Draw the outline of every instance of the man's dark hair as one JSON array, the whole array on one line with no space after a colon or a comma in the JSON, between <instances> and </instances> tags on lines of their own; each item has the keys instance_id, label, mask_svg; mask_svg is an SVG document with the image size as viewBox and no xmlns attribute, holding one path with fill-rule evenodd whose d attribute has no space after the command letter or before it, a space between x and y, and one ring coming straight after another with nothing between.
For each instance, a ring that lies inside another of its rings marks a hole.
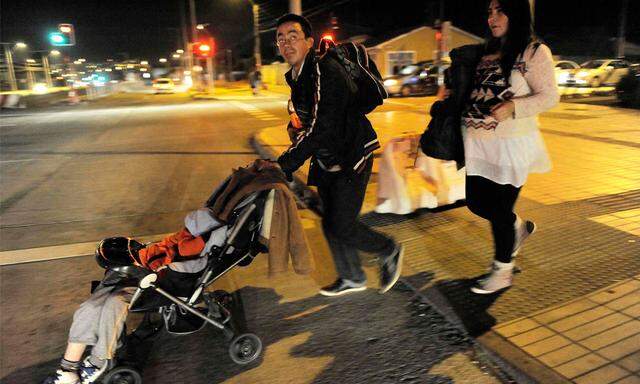
<instances>
[{"instance_id":1,"label":"man's dark hair","mask_svg":"<svg viewBox=\"0 0 640 384\"><path fill-rule=\"evenodd\" d=\"M293 13L289 13L282 16L277 20L276 29L283 24L290 22L299 23L306 38L312 37L312 29L311 25L308 20L304 17Z\"/></svg>"}]
</instances>

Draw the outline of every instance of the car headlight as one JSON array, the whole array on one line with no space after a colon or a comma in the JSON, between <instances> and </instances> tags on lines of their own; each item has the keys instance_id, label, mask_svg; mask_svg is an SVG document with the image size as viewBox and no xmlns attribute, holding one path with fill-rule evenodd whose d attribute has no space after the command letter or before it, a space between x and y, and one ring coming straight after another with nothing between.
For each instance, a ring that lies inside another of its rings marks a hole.
<instances>
[{"instance_id":1,"label":"car headlight","mask_svg":"<svg viewBox=\"0 0 640 384\"><path fill-rule=\"evenodd\" d=\"M589 72L587 71L579 71L576 75L576 77L585 77L589 76Z\"/></svg>"},{"instance_id":2,"label":"car headlight","mask_svg":"<svg viewBox=\"0 0 640 384\"><path fill-rule=\"evenodd\" d=\"M384 80L384 85L387 86L392 86L397 85L398 81L395 79L386 79L388 80Z\"/></svg>"}]
</instances>

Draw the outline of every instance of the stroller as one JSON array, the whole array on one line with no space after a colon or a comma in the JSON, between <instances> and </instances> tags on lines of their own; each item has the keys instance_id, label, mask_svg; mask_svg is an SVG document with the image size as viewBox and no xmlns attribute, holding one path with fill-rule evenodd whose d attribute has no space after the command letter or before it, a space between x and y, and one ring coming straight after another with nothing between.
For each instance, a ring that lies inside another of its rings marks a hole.
<instances>
[{"instance_id":1,"label":"stroller","mask_svg":"<svg viewBox=\"0 0 640 384\"><path fill-rule=\"evenodd\" d=\"M224 291L207 292L206 288L234 267L249 265L255 256L268 251L265 246L258 242L266 202L271 189L251 193L234 207L229 219L221 229L226 236L221 246L214 246L206 254L206 266L198 273L182 273L166 268L156 272L125 262L117 266L110 265L101 283L105 285L137 286L129 305L129 312L145 313L142 321L136 329L127 334L126 327L121 338L121 344L114 359L107 361L108 366L102 377L103 384L142 384L141 364L135 351L145 341L150 339L164 329L168 333L176 336L190 334L198 331L208 324L220 330L229 343L228 352L234 362L242 365L252 363L262 354L262 340L254 334L246 332L242 324L234 318L233 309L240 306L234 296ZM129 247L145 247L131 239L119 238L128 240ZM207 204L215 197L215 191Z\"/></svg>"}]
</instances>

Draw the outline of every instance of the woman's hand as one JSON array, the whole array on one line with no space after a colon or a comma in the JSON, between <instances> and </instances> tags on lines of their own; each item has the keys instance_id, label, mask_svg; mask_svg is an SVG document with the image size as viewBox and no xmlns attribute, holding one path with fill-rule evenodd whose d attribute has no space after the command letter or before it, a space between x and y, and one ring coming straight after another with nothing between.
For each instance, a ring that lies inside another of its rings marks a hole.
<instances>
[{"instance_id":1,"label":"woman's hand","mask_svg":"<svg viewBox=\"0 0 640 384\"><path fill-rule=\"evenodd\" d=\"M501 122L514 117L515 108L515 104L511 101L506 101L494 106L491 110L491 116L499 122Z\"/></svg>"}]
</instances>

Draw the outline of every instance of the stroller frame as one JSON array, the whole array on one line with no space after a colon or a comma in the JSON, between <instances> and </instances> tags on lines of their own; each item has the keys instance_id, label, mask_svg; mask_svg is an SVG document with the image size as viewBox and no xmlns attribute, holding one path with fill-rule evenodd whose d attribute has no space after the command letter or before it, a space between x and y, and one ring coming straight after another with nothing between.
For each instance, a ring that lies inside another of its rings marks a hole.
<instances>
[{"instance_id":1,"label":"stroller frame","mask_svg":"<svg viewBox=\"0 0 640 384\"><path fill-rule=\"evenodd\" d=\"M188 298L177 297L156 284L159 273L135 266L116 267L112 269L120 274L130 276L139 280L138 286L128 306L131 312L147 312L142 324L147 325L151 324L149 318L150 312L161 311L168 306L163 305L149 309L136 310L134 306L145 291L151 290L159 294L180 308L204 321L203 326L209 324L222 331L226 340L230 342L229 353L232 360L236 363L242 365L248 364L256 360L262 352L262 343L259 337L251 333L236 333L237 328L232 321L232 313L215 296L204 293L205 288L224 275L239 264L246 265L253 259L252 246L260 229L261 223L251 229L252 238L248 240L249 244L236 244L240 234L250 222L251 215L264 209L264 202L270 190L253 192L237 205L232 216L235 220L231 226L229 235L222 247L215 247L207 254L208 258L207 265L198 279L193 292ZM133 384L141 383L141 376L137 369L129 365L117 366L117 359L108 360L108 368L102 380L104 384L120 383L123 379ZM215 273L216 263L233 254L239 245L244 254L228 265L219 273ZM145 340L156 334L162 328L162 324L150 331L146 330L142 331L143 336L138 336L136 332L141 329L142 325L130 333L141 340ZM201 296L209 309L206 315L195 306L201 302ZM218 316L213 316L217 312Z\"/></svg>"}]
</instances>

